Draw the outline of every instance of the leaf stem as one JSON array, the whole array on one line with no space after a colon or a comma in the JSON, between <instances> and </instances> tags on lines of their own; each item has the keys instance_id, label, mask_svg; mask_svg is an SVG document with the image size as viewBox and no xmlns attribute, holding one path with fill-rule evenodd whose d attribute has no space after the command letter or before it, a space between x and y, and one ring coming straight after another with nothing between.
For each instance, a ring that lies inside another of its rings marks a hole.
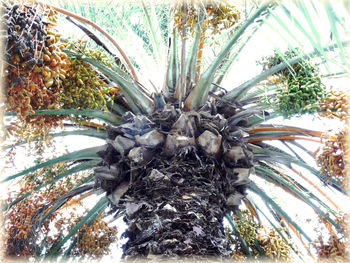
<instances>
[{"instance_id":1,"label":"leaf stem","mask_svg":"<svg viewBox=\"0 0 350 263\"><path fill-rule=\"evenodd\" d=\"M136 72L131 62L125 53L119 45L112 37L111 35L110 35L100 27L94 23L87 19L83 17L66 10L47 3L44 3L40 1L37 2L42 6L51 8L56 11L63 14L83 22L90 25L98 31L108 39L117 49L127 64L135 81L138 81L138 76L137 78Z\"/></svg>"},{"instance_id":2,"label":"leaf stem","mask_svg":"<svg viewBox=\"0 0 350 263\"><path fill-rule=\"evenodd\" d=\"M291 169L291 170L300 176L306 181L310 184L323 196L331 203L332 203L337 210L339 210L339 208L334 201L327 196L321 189L310 180L306 177L302 175L302 173L298 171L294 168Z\"/></svg>"},{"instance_id":3,"label":"leaf stem","mask_svg":"<svg viewBox=\"0 0 350 263\"><path fill-rule=\"evenodd\" d=\"M283 62L265 71L251 79L245 82L232 90L224 96L227 99L231 101L240 99L248 90L256 84L265 79L269 76L279 72L280 71L286 69L289 65L293 65L298 63L303 60L308 58L317 56L319 54L317 51L313 51L313 52L303 55L295 57L291 59L286 62ZM328 46L322 49L327 52L331 51L338 47L338 45L337 44L333 44ZM350 44L350 40L348 40L341 43L344 47Z\"/></svg>"},{"instance_id":4,"label":"leaf stem","mask_svg":"<svg viewBox=\"0 0 350 263\"><path fill-rule=\"evenodd\" d=\"M203 51L205 36L205 29L207 25L207 19L205 19L203 24L202 27L202 32L200 36L200 41L198 49L197 60L197 68L196 73L195 80L196 84L199 80L201 68L201 64Z\"/></svg>"},{"instance_id":5,"label":"leaf stem","mask_svg":"<svg viewBox=\"0 0 350 263\"><path fill-rule=\"evenodd\" d=\"M248 142L258 142L266 140L307 140L315 142L322 143L322 142L323 141L312 138L297 136L275 136L270 137L266 137L254 138L248 139Z\"/></svg>"},{"instance_id":6,"label":"leaf stem","mask_svg":"<svg viewBox=\"0 0 350 263\"><path fill-rule=\"evenodd\" d=\"M315 131L299 128L281 127L260 127L258 128L252 129L247 132L250 133L260 132L267 131L292 131L299 132L304 134L311 135L319 137L321 137L323 133L321 132Z\"/></svg>"}]
</instances>

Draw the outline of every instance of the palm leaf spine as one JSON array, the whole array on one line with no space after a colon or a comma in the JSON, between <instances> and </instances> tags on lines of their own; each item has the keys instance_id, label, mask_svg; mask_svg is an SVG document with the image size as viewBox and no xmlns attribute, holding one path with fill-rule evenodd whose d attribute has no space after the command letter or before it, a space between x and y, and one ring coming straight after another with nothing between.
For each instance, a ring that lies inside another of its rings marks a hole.
<instances>
[{"instance_id":1,"label":"palm leaf spine","mask_svg":"<svg viewBox=\"0 0 350 263\"><path fill-rule=\"evenodd\" d=\"M236 31L231 39L227 43L210 65L207 69L202 75L198 83L190 93L186 100L185 104L185 108L192 109L196 108L201 105L207 100L208 94L216 72L219 66L230 51L233 46L249 26L265 11L270 7L270 3L263 3L249 19Z\"/></svg>"}]
</instances>

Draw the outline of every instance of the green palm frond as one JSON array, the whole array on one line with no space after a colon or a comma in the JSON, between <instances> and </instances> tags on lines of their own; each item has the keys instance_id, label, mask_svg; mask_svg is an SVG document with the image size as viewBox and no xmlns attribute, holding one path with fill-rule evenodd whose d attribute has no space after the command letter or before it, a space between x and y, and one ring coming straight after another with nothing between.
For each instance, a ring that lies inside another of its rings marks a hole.
<instances>
[{"instance_id":1,"label":"green palm frond","mask_svg":"<svg viewBox=\"0 0 350 263\"><path fill-rule=\"evenodd\" d=\"M76 165L72 168L58 175L52 180L51 184L57 182L57 181L70 175L78 173L78 172L94 168L99 162L99 160L90 160L92 161L87 161L83 163ZM31 192L27 192L15 200L10 203L9 205L4 207L3 210L5 211L10 208L14 205L28 197L28 196L32 194ZM46 186L45 184L41 184L32 190L37 191ZM86 181L92 179L92 176L89 176Z\"/></svg>"},{"instance_id":2,"label":"green palm frond","mask_svg":"<svg viewBox=\"0 0 350 263\"><path fill-rule=\"evenodd\" d=\"M264 12L271 6L268 4L263 4L235 33L231 39L227 43L208 68L202 75L199 81L193 90L189 95L187 99L188 108L192 109L197 107L203 104L207 100L208 94L216 72L218 68L233 46L244 32L256 19L264 14Z\"/></svg>"},{"instance_id":3,"label":"green palm frond","mask_svg":"<svg viewBox=\"0 0 350 263\"><path fill-rule=\"evenodd\" d=\"M46 257L52 257L52 256L57 254L57 253L62 247L79 229L81 227L89 220L93 220L97 217L99 213L105 209L108 203L108 199L105 197L102 198L97 202L95 206L81 219L71 230L62 240L48 251Z\"/></svg>"},{"instance_id":4,"label":"green palm frond","mask_svg":"<svg viewBox=\"0 0 350 263\"><path fill-rule=\"evenodd\" d=\"M106 133L102 131L92 130L87 129L85 130L79 130L65 131L54 133L49 134L48 136L53 137L51 138L67 136L72 135L87 136L102 139L106 139L107 137ZM11 149L18 146L28 143L28 141L24 140L22 141L17 143L13 145L8 145L3 148L5 149ZM35 138L31 141L33 142L40 141L44 139L41 137L39 138Z\"/></svg>"},{"instance_id":5,"label":"green palm frond","mask_svg":"<svg viewBox=\"0 0 350 263\"><path fill-rule=\"evenodd\" d=\"M11 176L9 176L3 179L2 182L5 182L27 174L36 171L36 170L62 162L75 160L90 159L100 159L100 157L96 154L107 146L103 145L105 146L100 146L88 148L69 153L53 159L38 164L32 167L26 169L18 173Z\"/></svg>"},{"instance_id":6,"label":"green palm frond","mask_svg":"<svg viewBox=\"0 0 350 263\"><path fill-rule=\"evenodd\" d=\"M112 124L116 124L120 123L120 117L119 117L114 114L97 110L87 110L67 109L60 109L56 110L37 110L32 114L28 114L29 116L48 115L72 115L92 117L106 122ZM17 114L13 112L8 112L4 115L7 116L14 116Z\"/></svg>"}]
</instances>

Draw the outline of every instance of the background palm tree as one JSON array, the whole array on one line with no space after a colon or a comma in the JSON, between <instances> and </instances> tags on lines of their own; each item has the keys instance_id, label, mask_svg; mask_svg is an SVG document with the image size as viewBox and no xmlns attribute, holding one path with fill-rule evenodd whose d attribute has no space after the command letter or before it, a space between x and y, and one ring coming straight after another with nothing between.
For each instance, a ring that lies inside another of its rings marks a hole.
<instances>
[{"instance_id":1,"label":"background palm tree","mask_svg":"<svg viewBox=\"0 0 350 263\"><path fill-rule=\"evenodd\" d=\"M320 256L346 256L345 241L346 237L339 207L328 195L331 190L345 196L344 163L342 154L346 149L346 144L341 138L304 128L283 125L283 118L275 125L271 120L281 117L288 118L307 113L343 116L347 111L344 94L328 91L322 81L328 75L344 73L348 62L346 36L349 17L341 3L319 2L248 3L240 6L224 2L160 4L153 6L141 1L129 6L117 3L108 7L61 3L64 8L87 13L83 15L103 23L124 47L131 45L126 53L110 35L88 20L60 8L4 4L5 22L8 31L4 67L7 87L6 116L10 117L7 130L23 137L42 141L42 137L80 135L102 139L100 146L75 151L48 160L40 159L36 165L4 178L3 183L14 180L26 183L15 197L10 197L5 207L10 228L7 249L9 255L30 255L47 257L61 255L103 255L115 237L115 230L103 222L103 215L110 215L115 219L122 215L128 227L123 235L129 239L123 247L123 256L132 257L159 255L170 257L215 257L264 256L286 259L299 249L287 240L298 239L309 255L313 256L307 244L313 241L308 232L293 217L289 208L271 195L278 188L284 189L286 198L294 197L312 208L330 234L329 244L315 243ZM235 76L234 68L250 39L260 32L269 32L276 31L286 41L288 50L280 50L260 60L264 70L233 88L226 79ZM70 17L69 21L89 35L91 46L79 40L65 39L54 30L57 17L53 9ZM316 157L299 140L321 142L324 136L329 152L339 155L325 154L318 158L323 173L304 160L306 154ZM74 220L65 217L61 209L89 197L96 196L93 206L81 216L73 213ZM55 234L49 231L52 222L60 226ZM48 133L59 124L64 131ZM325 21L321 29L316 26L319 20ZM263 231L263 225L268 225L272 231ZM75 223L64 228L68 220ZM8 145L7 149L15 149L16 145ZM224 220L229 226L225 231Z\"/></svg>"}]
</instances>

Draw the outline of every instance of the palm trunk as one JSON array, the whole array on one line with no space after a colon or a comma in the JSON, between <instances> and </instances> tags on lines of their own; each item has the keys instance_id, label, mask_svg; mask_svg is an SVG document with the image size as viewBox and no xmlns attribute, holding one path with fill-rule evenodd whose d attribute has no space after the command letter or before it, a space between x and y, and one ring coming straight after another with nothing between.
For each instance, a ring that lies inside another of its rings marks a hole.
<instances>
[{"instance_id":1,"label":"palm trunk","mask_svg":"<svg viewBox=\"0 0 350 263\"><path fill-rule=\"evenodd\" d=\"M128 114L125 118L125 122L118 127L109 127L109 147L99 154L103 159L102 167L95 169L95 181L106 191L117 213L125 213L125 221L129 227L123 236L129 239L124 246L124 257L146 257L150 255L162 255L168 257L228 257L231 251L223 229L223 218L226 213L237 209L244 195L249 175L253 171L252 154L246 145L241 127L230 124L235 120L231 117L236 111L227 105L217 101L216 105L205 105L197 112L181 112L168 105L149 116Z\"/></svg>"},{"instance_id":2,"label":"palm trunk","mask_svg":"<svg viewBox=\"0 0 350 263\"><path fill-rule=\"evenodd\" d=\"M139 169L139 173L126 195L130 194L134 200L125 203L126 211L125 221L129 226L124 236L130 239L124 246L124 257L145 257L149 255L160 255L174 257L196 257L200 256L227 257L231 252L225 236L223 225L226 199L224 195L222 173L214 167L218 166L214 160L205 160L205 166L196 158L193 153L173 163L169 161L155 160L159 163L147 167L159 167L159 171L153 168Z\"/></svg>"}]
</instances>

